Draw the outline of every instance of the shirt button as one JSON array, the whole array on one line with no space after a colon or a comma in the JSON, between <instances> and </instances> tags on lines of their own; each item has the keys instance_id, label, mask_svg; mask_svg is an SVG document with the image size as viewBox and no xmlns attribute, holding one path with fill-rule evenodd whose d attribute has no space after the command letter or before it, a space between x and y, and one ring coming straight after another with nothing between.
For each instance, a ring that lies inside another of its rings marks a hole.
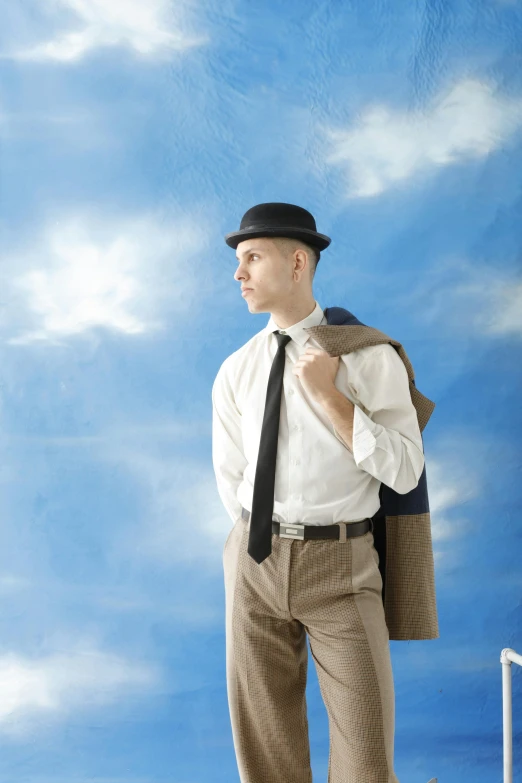
<instances>
[{"instance_id":1,"label":"shirt button","mask_svg":"<svg viewBox=\"0 0 522 783\"><path fill-rule=\"evenodd\" d=\"M289 395L293 395L294 391L293 389L289 389Z\"/></svg>"}]
</instances>

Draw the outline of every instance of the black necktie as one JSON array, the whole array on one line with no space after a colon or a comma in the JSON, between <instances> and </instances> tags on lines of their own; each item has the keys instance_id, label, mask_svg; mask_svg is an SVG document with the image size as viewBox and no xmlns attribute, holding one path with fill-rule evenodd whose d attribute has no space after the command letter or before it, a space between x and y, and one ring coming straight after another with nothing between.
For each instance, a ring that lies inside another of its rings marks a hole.
<instances>
[{"instance_id":1,"label":"black necktie","mask_svg":"<svg viewBox=\"0 0 522 783\"><path fill-rule=\"evenodd\" d=\"M286 344L291 340L291 336L275 331L279 346L273 361L268 382L266 398L253 492L253 497L247 553L259 564L271 554L272 519L273 515L276 461L285 357Z\"/></svg>"}]
</instances>

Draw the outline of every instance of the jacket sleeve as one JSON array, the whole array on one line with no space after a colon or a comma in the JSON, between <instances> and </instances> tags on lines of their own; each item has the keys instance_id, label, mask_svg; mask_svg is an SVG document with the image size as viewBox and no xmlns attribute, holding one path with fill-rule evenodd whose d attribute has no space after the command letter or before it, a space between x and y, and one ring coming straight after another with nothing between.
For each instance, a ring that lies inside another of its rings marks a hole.
<instances>
[{"instance_id":1,"label":"jacket sleeve","mask_svg":"<svg viewBox=\"0 0 522 783\"><path fill-rule=\"evenodd\" d=\"M229 376L230 369L226 361L221 365L212 388L212 405L213 409L212 424L212 458L219 496L227 512L234 523L241 517L241 505L237 498L237 490L243 478L243 473L247 463L243 450L243 444L241 426L241 415L235 403L234 395Z\"/></svg>"},{"instance_id":2,"label":"jacket sleeve","mask_svg":"<svg viewBox=\"0 0 522 783\"><path fill-rule=\"evenodd\" d=\"M416 410L411 399L407 370L395 348L390 343L382 343L364 352L364 359L358 359L356 375L350 379L357 395L357 403L354 410L353 435L353 454L356 465L400 494L406 494L417 486L424 464L423 444ZM348 365L349 373L352 368Z\"/></svg>"}]
</instances>

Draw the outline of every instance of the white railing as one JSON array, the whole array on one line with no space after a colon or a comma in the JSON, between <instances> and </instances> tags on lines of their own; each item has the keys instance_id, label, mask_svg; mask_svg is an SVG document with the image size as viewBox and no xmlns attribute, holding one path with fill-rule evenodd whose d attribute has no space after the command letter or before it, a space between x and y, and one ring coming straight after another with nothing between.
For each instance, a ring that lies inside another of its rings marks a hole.
<instances>
[{"instance_id":1,"label":"white railing","mask_svg":"<svg viewBox=\"0 0 522 783\"><path fill-rule=\"evenodd\" d=\"M503 712L503 749L504 783L513 783L512 735L512 677L511 664L515 663L522 666L522 656L510 648L504 648L501 652L500 661L502 665L502 690ZM433 778L427 783L437 783L437 778Z\"/></svg>"},{"instance_id":2,"label":"white railing","mask_svg":"<svg viewBox=\"0 0 522 783\"><path fill-rule=\"evenodd\" d=\"M513 783L512 737L512 678L511 663L516 663L522 667L522 656L510 648L504 648L501 653L500 660L502 667L502 684L503 706L503 743L504 765L504 783Z\"/></svg>"}]
</instances>

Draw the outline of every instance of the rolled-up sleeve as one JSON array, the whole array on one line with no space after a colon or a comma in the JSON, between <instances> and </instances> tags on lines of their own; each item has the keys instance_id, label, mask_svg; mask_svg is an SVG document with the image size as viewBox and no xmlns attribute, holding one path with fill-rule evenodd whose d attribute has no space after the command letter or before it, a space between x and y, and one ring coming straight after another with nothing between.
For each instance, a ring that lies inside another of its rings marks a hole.
<instances>
[{"instance_id":1,"label":"rolled-up sleeve","mask_svg":"<svg viewBox=\"0 0 522 783\"><path fill-rule=\"evenodd\" d=\"M217 485L218 493L227 512L234 523L241 517L241 505L237 498L237 490L242 480L247 461L244 455L241 425L241 415L236 405L230 380L228 363L226 360L221 366L214 381L212 389L212 459Z\"/></svg>"},{"instance_id":2,"label":"rolled-up sleeve","mask_svg":"<svg viewBox=\"0 0 522 783\"><path fill-rule=\"evenodd\" d=\"M416 410L411 399L407 370L395 348L389 342L369 348L365 353L364 360L359 363L357 377L351 379L351 385L356 388L357 400L363 406L355 405L353 428L353 454L356 465L400 494L405 494L416 487L424 467L423 443Z\"/></svg>"}]
</instances>

